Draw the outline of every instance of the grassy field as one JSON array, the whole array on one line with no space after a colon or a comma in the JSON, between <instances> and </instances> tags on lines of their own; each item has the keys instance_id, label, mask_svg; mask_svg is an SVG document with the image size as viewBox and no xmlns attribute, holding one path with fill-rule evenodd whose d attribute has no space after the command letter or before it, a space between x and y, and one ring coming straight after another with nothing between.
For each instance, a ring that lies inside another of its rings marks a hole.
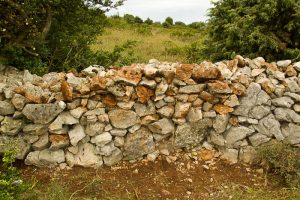
<instances>
[{"instance_id":1,"label":"grassy field","mask_svg":"<svg viewBox=\"0 0 300 200\"><path fill-rule=\"evenodd\" d=\"M193 62L193 58L190 58L189 51L192 47L192 44L200 46L206 36L203 31L194 29L187 26L172 26L169 28L165 28L160 25L154 24L150 25L144 24L128 24L124 19L121 18L117 19L109 19L109 27L105 29L104 33L99 36L96 42L90 47L95 51L112 51L117 46L121 46L129 42L134 46L124 53L134 57L140 62L146 62L150 59L154 58L161 61L178 62Z\"/></svg>"}]
</instances>

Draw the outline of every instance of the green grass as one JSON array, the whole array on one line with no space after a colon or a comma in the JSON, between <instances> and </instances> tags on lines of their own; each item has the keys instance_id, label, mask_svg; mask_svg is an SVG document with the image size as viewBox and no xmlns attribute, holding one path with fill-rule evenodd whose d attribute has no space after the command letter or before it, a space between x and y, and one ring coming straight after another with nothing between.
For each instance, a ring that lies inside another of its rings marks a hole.
<instances>
[{"instance_id":1,"label":"green grass","mask_svg":"<svg viewBox=\"0 0 300 200\"><path fill-rule=\"evenodd\" d=\"M170 28L164 28L159 25L133 24L129 24L121 18L119 19L109 19L110 24L109 27L105 29L104 33L98 37L96 42L91 45L92 50L97 51L112 51L116 45L121 45L129 41L135 41L135 45L133 48L134 55L137 57L139 62L146 62L150 59L154 58L161 61L176 62L189 62L187 54L187 48L189 48L192 43L197 43L200 47L205 37L204 31L197 30L186 26L173 26Z\"/></svg>"}]
</instances>

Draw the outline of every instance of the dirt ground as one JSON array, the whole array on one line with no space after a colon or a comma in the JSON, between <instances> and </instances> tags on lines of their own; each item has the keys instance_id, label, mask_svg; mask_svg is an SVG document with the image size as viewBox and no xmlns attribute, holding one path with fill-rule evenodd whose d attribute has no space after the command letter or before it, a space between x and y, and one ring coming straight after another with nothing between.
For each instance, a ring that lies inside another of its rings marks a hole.
<instances>
[{"instance_id":1,"label":"dirt ground","mask_svg":"<svg viewBox=\"0 0 300 200\"><path fill-rule=\"evenodd\" d=\"M40 169L33 167L21 165L22 175L25 179L29 180L35 177L36 182L35 191L41 194L34 199L47 199L43 194L49 192L49 187L53 187L53 184L63 188L67 193L68 199L131 199L144 200L168 199L172 200L191 199L199 200L204 199L232 199L232 194L226 194L227 189L233 185L237 185L241 187L261 187L264 183L264 178L260 171L261 169L240 165L230 165L222 161L217 159L204 162L195 160L188 156L184 156L170 163L162 156L154 162L144 161L140 161L136 163L122 163L113 167L104 167L100 169L96 169L75 167L71 169L57 170L59 169Z\"/></svg>"}]
</instances>

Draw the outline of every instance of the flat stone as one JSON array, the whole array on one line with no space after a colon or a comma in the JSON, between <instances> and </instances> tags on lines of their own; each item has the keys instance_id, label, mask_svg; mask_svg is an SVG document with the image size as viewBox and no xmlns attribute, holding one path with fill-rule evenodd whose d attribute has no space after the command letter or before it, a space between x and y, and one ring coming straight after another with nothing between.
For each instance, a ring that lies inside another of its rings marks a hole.
<instances>
[{"instance_id":1,"label":"flat stone","mask_svg":"<svg viewBox=\"0 0 300 200\"><path fill-rule=\"evenodd\" d=\"M49 138L49 140L51 144L49 148L49 150L54 151L58 150L59 149L63 149L69 146L70 145L70 141L68 135L50 135Z\"/></svg>"},{"instance_id":2,"label":"flat stone","mask_svg":"<svg viewBox=\"0 0 300 200\"><path fill-rule=\"evenodd\" d=\"M164 118L162 119L160 119L160 120L149 125L148 128L154 133L165 135L174 133L175 131L175 127L173 123L170 119Z\"/></svg>"},{"instance_id":3,"label":"flat stone","mask_svg":"<svg viewBox=\"0 0 300 200\"><path fill-rule=\"evenodd\" d=\"M177 148L192 148L200 144L204 139L208 133L208 129L212 126L212 120L207 118L205 118L197 122L180 125L177 128L175 133L174 146Z\"/></svg>"},{"instance_id":4,"label":"flat stone","mask_svg":"<svg viewBox=\"0 0 300 200\"><path fill-rule=\"evenodd\" d=\"M102 146L96 146L96 153L99 155L108 157L108 156L112 155L113 151L117 148L115 147L113 142L109 142L109 143Z\"/></svg>"},{"instance_id":5,"label":"flat stone","mask_svg":"<svg viewBox=\"0 0 300 200\"><path fill-rule=\"evenodd\" d=\"M292 123L289 123L289 124L282 127L282 131L285 136L286 136L285 141L286 141L290 144L295 145L300 143L300 126Z\"/></svg>"},{"instance_id":6,"label":"flat stone","mask_svg":"<svg viewBox=\"0 0 300 200\"><path fill-rule=\"evenodd\" d=\"M14 114L15 110L14 106L12 106L14 105L10 103L5 101L0 101L0 115L9 115Z\"/></svg>"},{"instance_id":7,"label":"flat stone","mask_svg":"<svg viewBox=\"0 0 300 200\"><path fill-rule=\"evenodd\" d=\"M284 108L276 108L274 112L276 118L280 121L292 122L296 123L300 123L300 115L299 115L294 111L290 109Z\"/></svg>"},{"instance_id":8,"label":"flat stone","mask_svg":"<svg viewBox=\"0 0 300 200\"><path fill-rule=\"evenodd\" d=\"M146 104L136 103L134 104L134 108L136 113L139 117L143 117L143 116L155 114L156 112L154 103L152 101L148 101Z\"/></svg>"},{"instance_id":9,"label":"flat stone","mask_svg":"<svg viewBox=\"0 0 300 200\"><path fill-rule=\"evenodd\" d=\"M74 146L76 146L78 143L80 141L86 136L83 126L79 125L81 124L76 124L68 133L70 139L70 143Z\"/></svg>"},{"instance_id":10,"label":"flat stone","mask_svg":"<svg viewBox=\"0 0 300 200\"><path fill-rule=\"evenodd\" d=\"M280 123L278 122L273 114L271 114L266 117L260 120L259 123L255 128L258 132L265 135L269 137L275 136L277 140L283 140L284 138L281 131L280 127Z\"/></svg>"},{"instance_id":11,"label":"flat stone","mask_svg":"<svg viewBox=\"0 0 300 200\"><path fill-rule=\"evenodd\" d=\"M233 108L222 104L217 104L212 108L219 114L226 114L231 113L235 110Z\"/></svg>"},{"instance_id":12,"label":"flat stone","mask_svg":"<svg viewBox=\"0 0 300 200\"><path fill-rule=\"evenodd\" d=\"M252 146L257 147L264 143L266 143L272 139L266 135L259 133L257 133L249 137L249 140L252 145Z\"/></svg>"},{"instance_id":13,"label":"flat stone","mask_svg":"<svg viewBox=\"0 0 300 200\"><path fill-rule=\"evenodd\" d=\"M204 89L205 88L205 84L195 84L197 85L192 85L181 87L180 87L178 92L180 93L187 94L197 94L201 93Z\"/></svg>"},{"instance_id":14,"label":"flat stone","mask_svg":"<svg viewBox=\"0 0 300 200\"><path fill-rule=\"evenodd\" d=\"M64 133L64 127L62 126L67 125L71 125L78 124L79 122L79 120L73 117L70 113L71 112L64 112L60 114L59 114L55 120L49 126L49 128L50 132L58 134L62 133L63 135Z\"/></svg>"},{"instance_id":15,"label":"flat stone","mask_svg":"<svg viewBox=\"0 0 300 200\"><path fill-rule=\"evenodd\" d=\"M47 124L54 120L56 116L57 116L65 109L58 104L27 104L22 111L22 112L27 118L28 119L32 121L36 124Z\"/></svg>"},{"instance_id":16,"label":"flat stone","mask_svg":"<svg viewBox=\"0 0 300 200\"><path fill-rule=\"evenodd\" d=\"M151 89L155 89L157 85L157 84L154 80L150 80L146 78L143 78L141 82L139 84L143 86L145 86Z\"/></svg>"},{"instance_id":17,"label":"flat stone","mask_svg":"<svg viewBox=\"0 0 300 200\"><path fill-rule=\"evenodd\" d=\"M118 102L117 104L121 109L130 110L133 106L135 103L134 101L131 101L127 102Z\"/></svg>"},{"instance_id":18,"label":"flat stone","mask_svg":"<svg viewBox=\"0 0 300 200\"><path fill-rule=\"evenodd\" d=\"M219 134L214 131L211 131L209 136L210 142L218 146L222 146L221 147L225 146L226 142L226 141L223 136L222 134Z\"/></svg>"},{"instance_id":19,"label":"flat stone","mask_svg":"<svg viewBox=\"0 0 300 200\"><path fill-rule=\"evenodd\" d=\"M287 92L285 92L284 95L292 98L294 101L299 102L300 102L300 95L295 93Z\"/></svg>"},{"instance_id":20,"label":"flat stone","mask_svg":"<svg viewBox=\"0 0 300 200\"><path fill-rule=\"evenodd\" d=\"M102 133L102 134L92 137L91 142L96 144L96 145L101 147L111 142L112 141L112 137L110 133L106 132Z\"/></svg>"},{"instance_id":21,"label":"flat stone","mask_svg":"<svg viewBox=\"0 0 300 200\"><path fill-rule=\"evenodd\" d=\"M48 167L54 167L61 163L65 162L65 157L64 152L63 150L51 151L49 149L45 149L45 150L40 151L38 158L39 160L39 164L36 166L41 167L39 166Z\"/></svg>"},{"instance_id":22,"label":"flat stone","mask_svg":"<svg viewBox=\"0 0 300 200\"><path fill-rule=\"evenodd\" d=\"M103 159L105 165L108 166L112 166L116 164L120 161L122 160L123 156L122 152L119 148L115 148L111 155L109 156L104 156Z\"/></svg>"},{"instance_id":23,"label":"flat stone","mask_svg":"<svg viewBox=\"0 0 300 200\"><path fill-rule=\"evenodd\" d=\"M291 60L282 60L284 61L279 61L276 63L278 67L283 68L285 68L289 66L292 62Z\"/></svg>"},{"instance_id":24,"label":"flat stone","mask_svg":"<svg viewBox=\"0 0 300 200\"><path fill-rule=\"evenodd\" d=\"M294 102L291 97L288 97L284 96L286 97L275 98L277 99L272 99L272 101L271 101L274 106L280 107L291 108L294 103Z\"/></svg>"},{"instance_id":25,"label":"flat stone","mask_svg":"<svg viewBox=\"0 0 300 200\"><path fill-rule=\"evenodd\" d=\"M221 77L221 73L218 68L214 66L215 65L210 62L204 62L199 65L194 66L192 75L193 79L199 82L209 80L213 80L217 79Z\"/></svg>"},{"instance_id":26,"label":"flat stone","mask_svg":"<svg viewBox=\"0 0 300 200\"><path fill-rule=\"evenodd\" d=\"M80 166L85 167L100 168L103 164L102 156L100 156L96 155L96 153L95 146L89 143L84 143L86 144L80 144L78 149L78 153L74 155L72 153L68 152L66 154L66 161L69 166Z\"/></svg>"},{"instance_id":27,"label":"flat stone","mask_svg":"<svg viewBox=\"0 0 300 200\"><path fill-rule=\"evenodd\" d=\"M184 81L190 79L192 75L193 69L194 66L191 64L182 64L176 67L176 78L178 78L180 80Z\"/></svg>"},{"instance_id":28,"label":"flat stone","mask_svg":"<svg viewBox=\"0 0 300 200\"><path fill-rule=\"evenodd\" d=\"M254 118L259 120L268 115L271 113L271 109L270 106L264 106L260 105L262 106L254 106L251 110L249 114L250 117Z\"/></svg>"},{"instance_id":29,"label":"flat stone","mask_svg":"<svg viewBox=\"0 0 300 200\"><path fill-rule=\"evenodd\" d=\"M21 120L14 119L11 117L5 117L1 123L0 129L0 133L4 134L5 135L13 136L18 134L22 128L23 124L23 121Z\"/></svg>"},{"instance_id":30,"label":"flat stone","mask_svg":"<svg viewBox=\"0 0 300 200\"><path fill-rule=\"evenodd\" d=\"M173 115L175 110L173 106L165 106L157 110L157 113L163 117L170 118L172 118Z\"/></svg>"},{"instance_id":31,"label":"flat stone","mask_svg":"<svg viewBox=\"0 0 300 200\"><path fill-rule=\"evenodd\" d=\"M249 164L254 164L259 162L259 156L255 148L251 146L247 146L242 148L241 148L239 152L239 160L244 163Z\"/></svg>"},{"instance_id":32,"label":"flat stone","mask_svg":"<svg viewBox=\"0 0 300 200\"><path fill-rule=\"evenodd\" d=\"M81 116L88 110L84 107L80 107L70 110L70 114L75 118L77 119L81 118Z\"/></svg>"},{"instance_id":33,"label":"flat stone","mask_svg":"<svg viewBox=\"0 0 300 200\"><path fill-rule=\"evenodd\" d=\"M92 123L88 123L85 130L85 133L90 136L94 136L100 134L104 132L105 124L99 122L96 122Z\"/></svg>"},{"instance_id":34,"label":"flat stone","mask_svg":"<svg viewBox=\"0 0 300 200\"><path fill-rule=\"evenodd\" d=\"M158 84L156 88L155 93L156 96L160 96L164 95L168 88L168 85L164 79L163 81L162 81Z\"/></svg>"},{"instance_id":35,"label":"flat stone","mask_svg":"<svg viewBox=\"0 0 300 200\"><path fill-rule=\"evenodd\" d=\"M150 131L146 128L142 127L142 128L137 131L138 132L127 134L127 135L125 139L124 150L125 160L132 160L143 156L144 155L149 154L155 151L155 144L153 140L153 137Z\"/></svg>"},{"instance_id":36,"label":"flat stone","mask_svg":"<svg viewBox=\"0 0 300 200\"><path fill-rule=\"evenodd\" d=\"M23 132L26 134L30 134L39 136L47 133L48 132L48 128L47 125L37 124L28 124L23 127Z\"/></svg>"},{"instance_id":37,"label":"flat stone","mask_svg":"<svg viewBox=\"0 0 300 200\"><path fill-rule=\"evenodd\" d=\"M300 104L295 104L293 107L294 111L299 113L300 111Z\"/></svg>"},{"instance_id":38,"label":"flat stone","mask_svg":"<svg viewBox=\"0 0 300 200\"><path fill-rule=\"evenodd\" d=\"M49 139L49 134L47 133L39 137L39 140L32 144L33 151L34 150L40 151L45 149L49 147L50 146Z\"/></svg>"},{"instance_id":39,"label":"flat stone","mask_svg":"<svg viewBox=\"0 0 300 200\"><path fill-rule=\"evenodd\" d=\"M237 96L238 95L233 94L235 95L231 95L224 103L225 106L233 107L232 108L240 105L239 100Z\"/></svg>"},{"instance_id":40,"label":"flat stone","mask_svg":"<svg viewBox=\"0 0 300 200\"><path fill-rule=\"evenodd\" d=\"M255 130L242 126L237 126L239 127L232 127L228 130L225 133L226 146L231 147L237 142L242 140L246 138L248 136L255 132Z\"/></svg>"},{"instance_id":41,"label":"flat stone","mask_svg":"<svg viewBox=\"0 0 300 200\"><path fill-rule=\"evenodd\" d=\"M150 98L154 95L154 91L153 90L143 86L137 86L136 88L136 92L138 99L139 102L141 103L145 103L150 100Z\"/></svg>"},{"instance_id":42,"label":"flat stone","mask_svg":"<svg viewBox=\"0 0 300 200\"><path fill-rule=\"evenodd\" d=\"M109 118L111 122L111 123L114 127L124 129L134 125L140 122L140 120L136 113L132 111L127 110L117 109L118 110L113 110L109 112L108 111Z\"/></svg>"},{"instance_id":43,"label":"flat stone","mask_svg":"<svg viewBox=\"0 0 300 200\"><path fill-rule=\"evenodd\" d=\"M116 69L113 79L116 82L123 82L130 85L137 86L139 82L140 82L142 77L142 72L140 68L128 66L126 67L119 68L117 71Z\"/></svg>"},{"instance_id":44,"label":"flat stone","mask_svg":"<svg viewBox=\"0 0 300 200\"><path fill-rule=\"evenodd\" d=\"M215 81L211 83L208 83L208 89L210 93L217 94L228 94L232 93L232 91L229 86L228 83L220 81Z\"/></svg>"},{"instance_id":45,"label":"flat stone","mask_svg":"<svg viewBox=\"0 0 300 200\"><path fill-rule=\"evenodd\" d=\"M83 70L82 69L82 73L86 75L86 76L93 77L97 75L103 71L105 71L105 68L101 66L95 65L91 66L90 66Z\"/></svg>"}]
</instances>

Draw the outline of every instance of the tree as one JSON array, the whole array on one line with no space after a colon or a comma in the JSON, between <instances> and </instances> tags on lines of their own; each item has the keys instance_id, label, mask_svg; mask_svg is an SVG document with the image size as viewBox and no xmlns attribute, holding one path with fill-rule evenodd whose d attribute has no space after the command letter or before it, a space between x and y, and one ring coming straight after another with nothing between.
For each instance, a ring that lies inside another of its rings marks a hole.
<instances>
[{"instance_id":1,"label":"tree","mask_svg":"<svg viewBox=\"0 0 300 200\"><path fill-rule=\"evenodd\" d=\"M145 21L146 24L151 25L153 24L153 20L152 20L149 18L148 17Z\"/></svg>"},{"instance_id":2,"label":"tree","mask_svg":"<svg viewBox=\"0 0 300 200\"><path fill-rule=\"evenodd\" d=\"M87 1L83 0L29 0L25 1L19 0L0 0L0 58L6 58L7 64L13 65L22 69L27 68L44 72L59 70L64 70L71 67L75 67L89 64L93 55L89 47L89 45L101 31L105 22L105 17L104 13L110 9L121 5L122 1L118 0L91 0Z\"/></svg>"},{"instance_id":3,"label":"tree","mask_svg":"<svg viewBox=\"0 0 300 200\"><path fill-rule=\"evenodd\" d=\"M143 22L143 21L140 17L136 16L134 20L134 22L138 24L142 24Z\"/></svg>"},{"instance_id":4,"label":"tree","mask_svg":"<svg viewBox=\"0 0 300 200\"><path fill-rule=\"evenodd\" d=\"M165 23L168 23L169 25L173 25L173 19L171 17L167 17L165 20Z\"/></svg>"},{"instance_id":5,"label":"tree","mask_svg":"<svg viewBox=\"0 0 300 200\"><path fill-rule=\"evenodd\" d=\"M135 23L135 17L133 15L129 14L125 14L124 17L124 18L127 22L127 23L131 24Z\"/></svg>"},{"instance_id":6,"label":"tree","mask_svg":"<svg viewBox=\"0 0 300 200\"><path fill-rule=\"evenodd\" d=\"M214 6L211 10L210 8L209 16L210 16L208 29L209 37L204 53L213 60L229 59L236 54L240 54L251 58L259 56L263 56L268 60L288 59L295 58L299 55L300 41L300 0L220 0L213 2Z\"/></svg>"},{"instance_id":7,"label":"tree","mask_svg":"<svg viewBox=\"0 0 300 200\"><path fill-rule=\"evenodd\" d=\"M186 26L186 24L185 23L180 21L177 21L176 20L175 25L180 26Z\"/></svg>"}]
</instances>

